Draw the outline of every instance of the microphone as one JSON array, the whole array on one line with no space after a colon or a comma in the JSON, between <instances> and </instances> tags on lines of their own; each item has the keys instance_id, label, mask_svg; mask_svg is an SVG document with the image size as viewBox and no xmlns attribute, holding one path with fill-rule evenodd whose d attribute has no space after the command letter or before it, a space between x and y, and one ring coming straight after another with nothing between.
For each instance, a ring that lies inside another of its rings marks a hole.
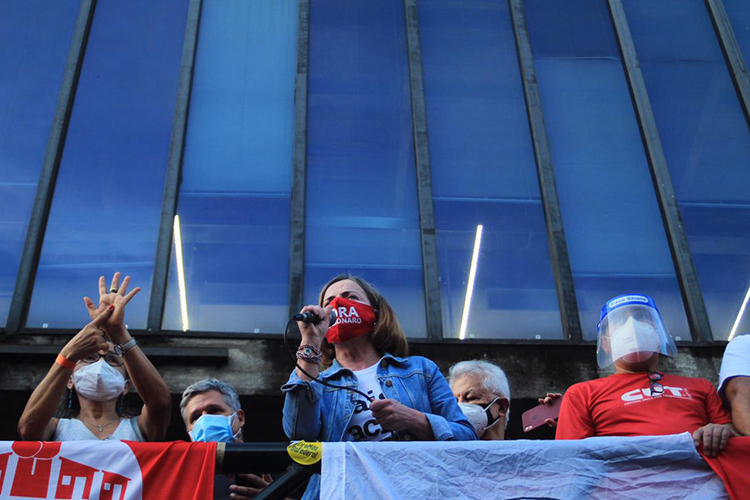
<instances>
[{"instance_id":1,"label":"microphone","mask_svg":"<svg viewBox=\"0 0 750 500\"><path fill-rule=\"evenodd\" d=\"M307 323L316 324L322 321L316 314L309 312L299 313L293 316L293 320L300 321ZM333 326L337 320L337 316L336 309L332 309L330 314L329 321L329 327Z\"/></svg>"}]
</instances>

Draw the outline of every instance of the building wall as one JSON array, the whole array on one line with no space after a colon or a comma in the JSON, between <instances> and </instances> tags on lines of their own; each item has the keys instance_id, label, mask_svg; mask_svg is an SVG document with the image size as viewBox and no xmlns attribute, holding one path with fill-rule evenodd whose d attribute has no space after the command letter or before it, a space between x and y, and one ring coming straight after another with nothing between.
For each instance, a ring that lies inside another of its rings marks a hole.
<instances>
[{"instance_id":1,"label":"building wall","mask_svg":"<svg viewBox=\"0 0 750 500\"><path fill-rule=\"evenodd\" d=\"M599 311L608 298L637 291L654 297L682 354L666 367L715 380L723 342L750 329L747 311L750 294L750 138L746 57L750 50L750 6L741 0L469 0L393 0L165 1L29 0L2 2L0 10L0 388L11 400L22 401L41 379L58 349L89 319L80 297L96 295L96 278L121 270L143 289L128 307L128 326L154 360L175 396L192 381L210 375L229 379L244 398L280 408L279 388L290 368L280 337L289 315L315 300L318 287L334 274L351 271L374 283L393 304L416 352L434 358L443 369L458 360L485 356L505 367L518 400L531 404L535 397L599 375L593 350Z\"/></svg>"}]
</instances>

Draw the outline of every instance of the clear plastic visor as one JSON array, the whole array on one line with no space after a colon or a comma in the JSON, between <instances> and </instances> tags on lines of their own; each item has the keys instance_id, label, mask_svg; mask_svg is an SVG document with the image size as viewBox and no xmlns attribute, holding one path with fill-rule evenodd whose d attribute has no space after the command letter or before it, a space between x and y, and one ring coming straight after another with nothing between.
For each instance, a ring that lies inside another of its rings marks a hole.
<instances>
[{"instance_id":1,"label":"clear plastic visor","mask_svg":"<svg viewBox=\"0 0 750 500\"><path fill-rule=\"evenodd\" d=\"M597 360L600 367L605 368L620 358L627 357L630 362L646 361L655 352L668 356L674 356L678 353L676 347L658 311L649 305L641 304L630 304L608 311L600 323L597 348Z\"/></svg>"}]
</instances>

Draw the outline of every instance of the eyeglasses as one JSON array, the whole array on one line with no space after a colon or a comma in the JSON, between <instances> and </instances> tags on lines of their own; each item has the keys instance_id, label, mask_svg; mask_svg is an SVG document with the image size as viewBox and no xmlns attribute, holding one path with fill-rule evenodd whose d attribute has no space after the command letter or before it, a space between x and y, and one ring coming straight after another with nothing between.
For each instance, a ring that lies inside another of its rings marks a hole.
<instances>
[{"instance_id":1,"label":"eyeglasses","mask_svg":"<svg viewBox=\"0 0 750 500\"><path fill-rule=\"evenodd\" d=\"M663 394L664 390L663 386L659 381L661 380L663 375L657 372L648 371L649 382L650 392L651 396Z\"/></svg>"},{"instance_id":2,"label":"eyeglasses","mask_svg":"<svg viewBox=\"0 0 750 500\"><path fill-rule=\"evenodd\" d=\"M98 353L87 356L81 360L84 363L91 364L95 363L99 361L99 359L104 358L105 362L109 365L113 367L119 367L123 366L124 362L123 358L113 353L109 352L110 353L104 354Z\"/></svg>"}]
</instances>

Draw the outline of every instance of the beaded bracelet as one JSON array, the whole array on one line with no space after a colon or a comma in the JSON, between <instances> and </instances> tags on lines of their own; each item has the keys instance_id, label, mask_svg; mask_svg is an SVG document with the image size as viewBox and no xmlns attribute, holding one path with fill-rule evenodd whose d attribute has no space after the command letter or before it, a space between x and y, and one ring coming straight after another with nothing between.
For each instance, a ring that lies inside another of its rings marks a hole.
<instances>
[{"instance_id":1,"label":"beaded bracelet","mask_svg":"<svg viewBox=\"0 0 750 500\"><path fill-rule=\"evenodd\" d=\"M299 360L305 361L312 364L319 364L322 358L322 354L320 350L314 346L309 344L302 344L298 349L296 356Z\"/></svg>"}]
</instances>

